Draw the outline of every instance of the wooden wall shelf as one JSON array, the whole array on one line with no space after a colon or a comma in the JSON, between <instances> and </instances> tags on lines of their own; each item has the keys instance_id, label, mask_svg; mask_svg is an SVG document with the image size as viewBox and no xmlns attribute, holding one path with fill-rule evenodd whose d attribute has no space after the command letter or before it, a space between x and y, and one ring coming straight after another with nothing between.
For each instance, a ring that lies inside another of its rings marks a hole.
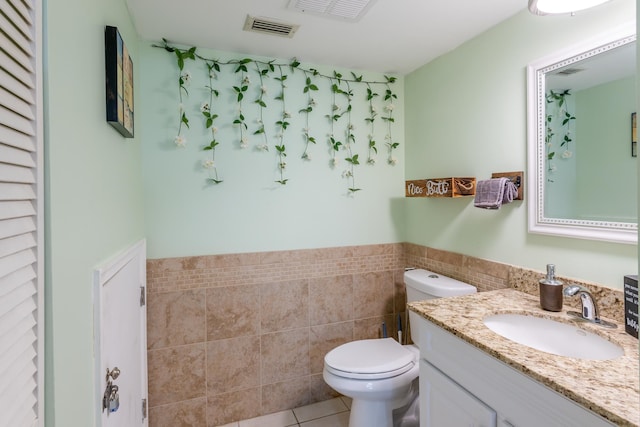
<instances>
[{"instance_id":1,"label":"wooden wall shelf","mask_svg":"<svg viewBox=\"0 0 640 427\"><path fill-rule=\"evenodd\" d=\"M405 197L424 197L453 198L469 196L474 196L476 189L476 177L449 177L445 178L435 178L405 181Z\"/></svg>"}]
</instances>

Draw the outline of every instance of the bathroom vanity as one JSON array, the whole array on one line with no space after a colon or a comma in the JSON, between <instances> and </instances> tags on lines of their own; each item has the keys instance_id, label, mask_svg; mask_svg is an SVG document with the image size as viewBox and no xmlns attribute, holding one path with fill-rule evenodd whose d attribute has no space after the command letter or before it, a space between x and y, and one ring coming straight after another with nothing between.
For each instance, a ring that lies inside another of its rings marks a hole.
<instances>
[{"instance_id":1,"label":"bathroom vanity","mask_svg":"<svg viewBox=\"0 0 640 427\"><path fill-rule=\"evenodd\" d=\"M547 312L540 309L537 297L511 289L505 289L459 297L410 303L408 308L420 316L419 324L410 326L419 328L421 357L420 370L421 427L458 426L478 425L483 426L591 426L637 426L640 422L640 410L638 341L625 333L623 325L610 331L587 323L576 324L563 312ZM591 360L560 356L540 351L502 337L485 326L483 318L497 313L522 313L572 324L585 331L595 333L623 348L624 355L611 360Z\"/></svg>"}]
</instances>

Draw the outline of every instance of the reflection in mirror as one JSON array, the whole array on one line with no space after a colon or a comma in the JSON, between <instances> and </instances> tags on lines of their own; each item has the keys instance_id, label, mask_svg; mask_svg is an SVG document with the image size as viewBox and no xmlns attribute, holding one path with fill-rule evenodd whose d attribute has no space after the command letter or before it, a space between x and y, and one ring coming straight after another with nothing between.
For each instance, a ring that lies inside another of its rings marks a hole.
<instances>
[{"instance_id":1,"label":"reflection in mirror","mask_svg":"<svg viewBox=\"0 0 640 427\"><path fill-rule=\"evenodd\" d=\"M594 40L587 44L542 59L528 66L529 189L529 232L631 243L637 243L637 159L632 152L632 116L636 108L635 87L636 65L635 33L632 26Z\"/></svg>"}]
</instances>

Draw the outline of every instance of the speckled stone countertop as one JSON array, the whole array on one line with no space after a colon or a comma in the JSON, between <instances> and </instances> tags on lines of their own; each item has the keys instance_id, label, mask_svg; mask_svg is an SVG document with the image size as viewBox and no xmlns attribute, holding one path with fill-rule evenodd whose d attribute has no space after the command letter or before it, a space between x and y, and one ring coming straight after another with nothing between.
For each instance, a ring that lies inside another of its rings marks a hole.
<instances>
[{"instance_id":1,"label":"speckled stone countertop","mask_svg":"<svg viewBox=\"0 0 640 427\"><path fill-rule=\"evenodd\" d=\"M626 333L623 325L619 323L617 329L609 329L583 322L572 321L564 308L562 312L549 312L541 309L537 297L512 289L503 289L465 296L408 303L408 308L431 322L528 376L620 426L637 426L640 422L640 381L638 340ZM502 337L486 327L483 322L483 317L500 313L524 313L572 324L606 338L624 348L624 355L614 360L601 361L577 359L555 355L530 348Z\"/></svg>"}]
</instances>

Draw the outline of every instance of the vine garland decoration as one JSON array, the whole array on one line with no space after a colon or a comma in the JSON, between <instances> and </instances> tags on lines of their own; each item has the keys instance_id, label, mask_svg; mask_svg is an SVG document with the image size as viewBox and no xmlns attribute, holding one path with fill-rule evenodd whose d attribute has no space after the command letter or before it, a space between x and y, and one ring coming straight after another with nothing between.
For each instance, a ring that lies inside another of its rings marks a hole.
<instances>
[{"instance_id":1,"label":"vine garland decoration","mask_svg":"<svg viewBox=\"0 0 640 427\"><path fill-rule=\"evenodd\" d=\"M185 50L172 45L165 38L162 45L152 45L174 54L178 66L179 118L177 134L174 139L175 146L183 148L188 142L183 133L184 128L191 128L184 103L189 94L188 87L191 81L191 73L184 68L187 61L204 61L208 74L208 100L202 102L200 109L204 119L204 127L210 131L211 139L202 149L211 153L211 157L201 164L209 172L208 183L219 184L224 181L219 175L216 160L216 149L220 144L216 136L218 129L214 122L221 116L214 113L214 101L218 99L221 90L214 88L214 81L223 66L235 66L234 73L238 75L238 84L231 86L237 105L237 114L231 123L239 129L238 147L245 150L248 146L249 127L244 109L246 97L250 92L251 82L248 74L251 64L259 79L259 91L254 103L258 106L257 128L252 134L262 138L262 143L255 147L260 151L270 152L268 133L264 121L264 111L267 107L267 87L264 80L272 78L279 83L279 94L273 99L280 102L280 113L275 125L277 130L275 147L277 158L278 184L285 185L289 179L285 177L287 150L285 134L290 124L291 113L286 108L286 82L289 76L283 71L287 66L292 73L302 72L304 79L302 93L306 95L307 106L298 111L303 115L306 126L302 129L304 148L301 159L311 161L310 147L318 142L312 134L309 124L310 115L318 104L311 94L320 90L315 79L327 79L331 88L332 103L330 113L326 115L330 125L328 137L329 150L331 154L330 165L335 169L339 164L338 154L341 149L346 151L347 168L341 176L349 180L348 192L352 194L361 190L355 186L355 168L360 165L359 156L355 151L356 137L354 132L355 126L352 121L353 97L352 84L365 84L367 93L368 116L364 119L368 126L367 164L374 165L378 151L375 139L375 122L379 115L372 101L380 95L373 90L373 85L381 85L385 87L384 114L379 117L387 124L386 142L387 150L387 164L394 166L398 161L392 154L400 144L393 140L392 133L394 102L398 96L391 90L391 85L396 82L396 77L384 75L384 81L368 81L352 72L352 78L345 78L335 70L332 75L324 74L313 68L304 68L295 58L287 63L278 63L274 60L268 61L247 58L224 61L205 57L198 54L195 46ZM346 117L344 140L336 134L337 122ZM344 101L338 101L338 96L342 96Z\"/></svg>"}]
</instances>

